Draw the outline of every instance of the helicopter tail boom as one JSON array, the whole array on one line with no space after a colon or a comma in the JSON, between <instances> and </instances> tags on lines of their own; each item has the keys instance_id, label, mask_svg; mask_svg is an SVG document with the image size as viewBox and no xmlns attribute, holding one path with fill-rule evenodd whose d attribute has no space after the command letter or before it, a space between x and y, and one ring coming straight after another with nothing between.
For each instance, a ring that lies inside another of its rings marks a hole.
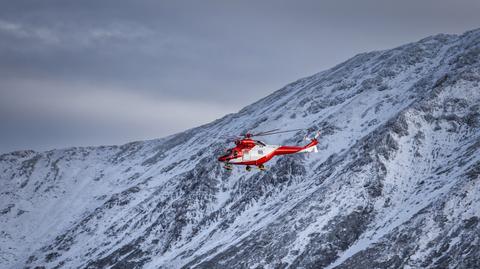
<instances>
[{"instance_id":1,"label":"helicopter tail boom","mask_svg":"<svg viewBox=\"0 0 480 269\"><path fill-rule=\"evenodd\" d=\"M318 150L316 146L318 142L315 137L314 139L312 139L310 143L305 146L301 147L295 146L281 146L275 151L275 155L280 155L297 153L310 152L318 152Z\"/></svg>"}]
</instances>

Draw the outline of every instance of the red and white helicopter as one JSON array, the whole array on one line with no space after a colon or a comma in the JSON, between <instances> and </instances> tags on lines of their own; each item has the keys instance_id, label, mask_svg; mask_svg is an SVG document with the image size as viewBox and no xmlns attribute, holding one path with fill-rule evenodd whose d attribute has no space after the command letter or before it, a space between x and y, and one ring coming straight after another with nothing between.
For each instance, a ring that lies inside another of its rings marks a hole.
<instances>
[{"instance_id":1,"label":"red and white helicopter","mask_svg":"<svg viewBox=\"0 0 480 269\"><path fill-rule=\"evenodd\" d=\"M316 145L318 144L317 138L320 132L317 132L314 138L305 146L288 146L268 145L261 141L252 139L252 137L264 136L297 131L302 129L289 130L280 132L278 128L273 130L267 131L254 134L248 133L245 134L240 137L236 137L234 141L237 147L227 149L226 154L218 158L219 161L224 163L224 168L229 170L233 169L233 165L246 165L246 170L250 171L252 166L256 166L261 170L265 170L264 164L275 156L298 153L318 152Z\"/></svg>"}]
</instances>

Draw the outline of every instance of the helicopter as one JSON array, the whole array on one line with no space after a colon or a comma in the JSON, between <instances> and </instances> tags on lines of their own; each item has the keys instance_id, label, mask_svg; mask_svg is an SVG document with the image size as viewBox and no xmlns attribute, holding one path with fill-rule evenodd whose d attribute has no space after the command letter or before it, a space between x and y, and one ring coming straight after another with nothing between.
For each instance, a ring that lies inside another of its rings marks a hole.
<instances>
[{"instance_id":1,"label":"helicopter","mask_svg":"<svg viewBox=\"0 0 480 269\"><path fill-rule=\"evenodd\" d=\"M290 146L268 145L261 141L253 139L253 137L265 136L283 133L298 131L304 129L298 129L282 131L278 129L252 134L247 132L247 133L233 138L236 147L227 149L225 154L219 157L217 161L224 163L224 168L228 170L232 170L234 165L245 165L247 171L251 171L253 165L254 166L261 170L266 170L264 164L270 160L275 156L282 155L300 153L318 152L317 146L318 142L316 138L320 135L318 131L312 140L305 146Z\"/></svg>"}]
</instances>

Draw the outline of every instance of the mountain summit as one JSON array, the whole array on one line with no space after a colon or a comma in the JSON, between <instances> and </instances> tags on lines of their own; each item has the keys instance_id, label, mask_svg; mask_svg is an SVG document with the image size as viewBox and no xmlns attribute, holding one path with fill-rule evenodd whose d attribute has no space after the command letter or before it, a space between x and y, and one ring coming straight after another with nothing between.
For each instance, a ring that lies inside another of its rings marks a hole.
<instances>
[{"instance_id":1,"label":"mountain summit","mask_svg":"<svg viewBox=\"0 0 480 269\"><path fill-rule=\"evenodd\" d=\"M44 152L20 151L0 155L0 268L480 268L480 29L458 35L437 35L389 50L360 54L330 69L292 83L240 111L205 125L161 139L114 146L71 148ZM300 143L305 135L320 131L318 154L289 156L274 159L267 164L267 171L224 170L216 159L228 145L222 136L280 128L289 129L306 127L305 131L270 137L266 141L277 143Z\"/></svg>"}]
</instances>

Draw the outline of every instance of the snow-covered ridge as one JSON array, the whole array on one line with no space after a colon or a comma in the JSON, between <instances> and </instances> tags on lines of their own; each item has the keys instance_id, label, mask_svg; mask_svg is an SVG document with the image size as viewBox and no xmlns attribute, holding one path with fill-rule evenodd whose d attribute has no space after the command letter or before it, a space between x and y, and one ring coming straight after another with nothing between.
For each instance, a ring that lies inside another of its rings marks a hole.
<instances>
[{"instance_id":1,"label":"snow-covered ridge","mask_svg":"<svg viewBox=\"0 0 480 269\"><path fill-rule=\"evenodd\" d=\"M43 266L47 268L327 268L428 268L449 267L471 268L480 267L479 185L480 163L480 29L460 35L437 35L390 50L360 54L330 69L294 82L236 113L210 123L163 139L135 142L120 146L73 148L44 152L20 151L0 155L0 268L17 268ZM307 133L321 130L319 153L315 155L282 157L269 162L267 172L248 172L238 167L231 172L222 169L215 159L227 145L221 136L277 128L306 128L306 131L269 138L270 143L299 143Z\"/></svg>"}]
</instances>

